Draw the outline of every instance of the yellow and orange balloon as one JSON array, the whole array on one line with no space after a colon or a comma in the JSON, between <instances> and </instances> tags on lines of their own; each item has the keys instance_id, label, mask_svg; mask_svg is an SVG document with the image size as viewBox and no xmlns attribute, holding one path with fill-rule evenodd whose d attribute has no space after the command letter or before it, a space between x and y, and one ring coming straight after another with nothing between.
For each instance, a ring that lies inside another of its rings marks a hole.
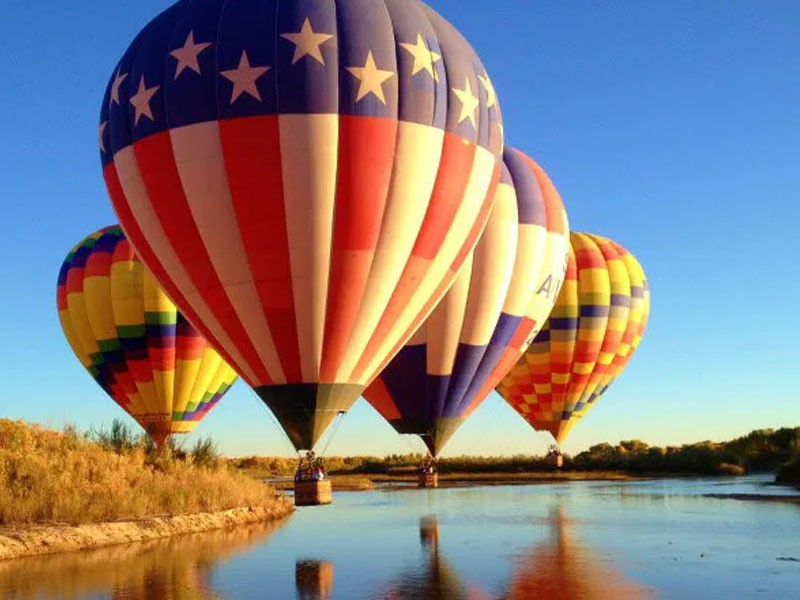
<instances>
[{"instance_id":1,"label":"yellow and orange balloon","mask_svg":"<svg viewBox=\"0 0 800 600\"><path fill-rule=\"evenodd\" d=\"M641 341L649 317L650 295L647 279L641 265L628 251L615 242L597 235L573 232L566 278L549 320L523 356L497 388L501 396L536 429L550 432L559 445L563 442L577 421L585 415L623 370Z\"/></svg>"},{"instance_id":2,"label":"yellow and orange balloon","mask_svg":"<svg viewBox=\"0 0 800 600\"><path fill-rule=\"evenodd\" d=\"M191 432L237 379L237 375L199 333L190 325L160 288L151 273L139 260L119 227L113 226L98 231L82 240L68 255L61 267L58 280L57 301L60 321L66 337L75 354L104 391L139 423L158 445L172 434Z\"/></svg>"}]
</instances>

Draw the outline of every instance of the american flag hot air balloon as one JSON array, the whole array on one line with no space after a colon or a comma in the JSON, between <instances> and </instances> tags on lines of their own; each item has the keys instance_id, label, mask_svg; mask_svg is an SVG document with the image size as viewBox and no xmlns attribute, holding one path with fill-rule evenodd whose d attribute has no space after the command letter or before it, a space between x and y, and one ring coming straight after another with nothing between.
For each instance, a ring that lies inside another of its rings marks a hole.
<instances>
[{"instance_id":1,"label":"american flag hot air balloon","mask_svg":"<svg viewBox=\"0 0 800 600\"><path fill-rule=\"evenodd\" d=\"M492 82L473 49L449 23L418 0L181 0L158 16L137 36L114 69L102 104L100 124L101 155L106 184L121 224L140 256L184 313L222 353L271 408L298 449L310 449L338 412L349 409L383 364L413 334L419 318L427 314L447 290L486 222L500 173L503 138L501 115Z\"/></svg>"}]
</instances>

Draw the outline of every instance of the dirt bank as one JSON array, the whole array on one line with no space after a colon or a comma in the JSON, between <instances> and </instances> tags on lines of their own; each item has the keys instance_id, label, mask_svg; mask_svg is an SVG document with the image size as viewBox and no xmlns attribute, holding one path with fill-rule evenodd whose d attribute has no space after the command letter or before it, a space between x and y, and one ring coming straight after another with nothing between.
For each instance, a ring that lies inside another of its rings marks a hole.
<instances>
[{"instance_id":1,"label":"dirt bank","mask_svg":"<svg viewBox=\"0 0 800 600\"><path fill-rule=\"evenodd\" d=\"M650 477L633 475L619 472L609 472L550 471L546 472L530 472L516 473L490 472L486 473L472 472L439 473L439 482L456 486L469 485L508 485L521 484L577 482L588 481L627 481L648 479ZM373 483L407 482L416 484L418 476L415 472L408 474L396 474L368 476Z\"/></svg>"},{"instance_id":2,"label":"dirt bank","mask_svg":"<svg viewBox=\"0 0 800 600\"><path fill-rule=\"evenodd\" d=\"M0 560L30 556L82 550L89 550L112 545L153 540L181 534L196 533L231 528L239 525L276 520L284 517L295 510L290 498L283 498L272 508L236 508L219 512L172 516L153 517L139 520L110 522L72 526L68 525L51 525L0 529Z\"/></svg>"},{"instance_id":3,"label":"dirt bank","mask_svg":"<svg viewBox=\"0 0 800 600\"><path fill-rule=\"evenodd\" d=\"M518 473L439 473L440 487L457 487L503 485L525 485L588 481L640 481L667 476L661 475L633 475L617 472L591 472L552 471L548 472ZM370 474L351 475L333 474L329 476L334 491L370 491L380 486L417 488L418 476L414 473L402 474ZM292 477L267 477L262 479L279 490L292 490L294 483Z\"/></svg>"},{"instance_id":4,"label":"dirt bank","mask_svg":"<svg viewBox=\"0 0 800 600\"><path fill-rule=\"evenodd\" d=\"M800 495L781 495L759 494L735 493L729 494L706 494L703 496L718 499L728 499L744 501L763 502L770 502L787 503L800 505Z\"/></svg>"}]
</instances>

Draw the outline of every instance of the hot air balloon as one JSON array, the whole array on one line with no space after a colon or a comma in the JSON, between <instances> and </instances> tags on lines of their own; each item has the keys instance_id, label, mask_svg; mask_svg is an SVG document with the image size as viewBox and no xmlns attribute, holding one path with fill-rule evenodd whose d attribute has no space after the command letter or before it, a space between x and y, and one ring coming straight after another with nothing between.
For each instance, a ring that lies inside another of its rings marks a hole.
<instances>
[{"instance_id":1,"label":"hot air balloon","mask_svg":"<svg viewBox=\"0 0 800 600\"><path fill-rule=\"evenodd\" d=\"M547 318L561 286L565 272L569 242L566 212L558 192L544 171L531 159L519 151L506 148L503 173L489 221L479 243L449 292L408 343L390 362L363 395L399 432L420 434L434 458L438 454L459 425L489 394L517 361Z\"/></svg>"},{"instance_id":2,"label":"hot air balloon","mask_svg":"<svg viewBox=\"0 0 800 600\"><path fill-rule=\"evenodd\" d=\"M573 232L566 279L549 320L520 360L497 388L506 401L536 429L550 432L558 445L562 443L574 425L595 403L626 366L642 338L649 314L650 294L644 271L633 255L613 241L596 235Z\"/></svg>"},{"instance_id":3,"label":"hot air balloon","mask_svg":"<svg viewBox=\"0 0 800 600\"><path fill-rule=\"evenodd\" d=\"M139 260L119 227L113 226L100 230L84 239L69 253L60 270L57 291L57 303L61 325L70 346L83 365L108 395L138 422L159 446L172 434L190 432L217 403L237 378L236 374L177 310L158 285L150 272Z\"/></svg>"},{"instance_id":4,"label":"hot air balloon","mask_svg":"<svg viewBox=\"0 0 800 600\"><path fill-rule=\"evenodd\" d=\"M418 0L183 0L161 13L136 37L114 70L102 104L100 128L101 156L107 188L122 226L138 253L176 304L268 404L298 451L312 448L335 416L353 404L387 358L399 350L447 290L485 225L499 179L503 139L501 115L492 83L473 49L449 23Z\"/></svg>"}]
</instances>

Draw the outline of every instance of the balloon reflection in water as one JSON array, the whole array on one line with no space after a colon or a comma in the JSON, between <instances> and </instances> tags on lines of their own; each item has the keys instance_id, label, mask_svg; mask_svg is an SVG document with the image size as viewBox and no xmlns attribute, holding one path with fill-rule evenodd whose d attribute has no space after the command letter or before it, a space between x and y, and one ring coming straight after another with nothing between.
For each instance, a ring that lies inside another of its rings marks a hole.
<instances>
[{"instance_id":1,"label":"balloon reflection in water","mask_svg":"<svg viewBox=\"0 0 800 600\"><path fill-rule=\"evenodd\" d=\"M333 588L334 566L332 563L326 561L310 560L296 560L295 579L298 600L326 600L330 597Z\"/></svg>"},{"instance_id":2,"label":"balloon reflection in water","mask_svg":"<svg viewBox=\"0 0 800 600\"><path fill-rule=\"evenodd\" d=\"M412 598L435 600L485 600L488 596L463 582L460 576L441 555L439 548L439 528L437 516L421 517L419 527L420 542L424 553L422 563L403 572L396 583L386 592L377 596L382 600L401 600Z\"/></svg>"},{"instance_id":3,"label":"balloon reflection in water","mask_svg":"<svg viewBox=\"0 0 800 600\"><path fill-rule=\"evenodd\" d=\"M263 542L286 521L272 522L145 542L120 545L84 552L68 553L0 562L0 598L81 598L89 596L131 600L157 599L162 600L203 600L220 598L220 594L212 587L212 575L217 565Z\"/></svg>"},{"instance_id":4,"label":"balloon reflection in water","mask_svg":"<svg viewBox=\"0 0 800 600\"><path fill-rule=\"evenodd\" d=\"M517 568L507 594L501 597L505 600L522 600L530 598L557 598L591 600L629 600L650 598L652 594L645 588L625 579L621 573L613 569L610 563L579 542L571 530L570 522L560 506L551 510L548 521L551 528L549 540L535 546L517 559Z\"/></svg>"}]
</instances>

